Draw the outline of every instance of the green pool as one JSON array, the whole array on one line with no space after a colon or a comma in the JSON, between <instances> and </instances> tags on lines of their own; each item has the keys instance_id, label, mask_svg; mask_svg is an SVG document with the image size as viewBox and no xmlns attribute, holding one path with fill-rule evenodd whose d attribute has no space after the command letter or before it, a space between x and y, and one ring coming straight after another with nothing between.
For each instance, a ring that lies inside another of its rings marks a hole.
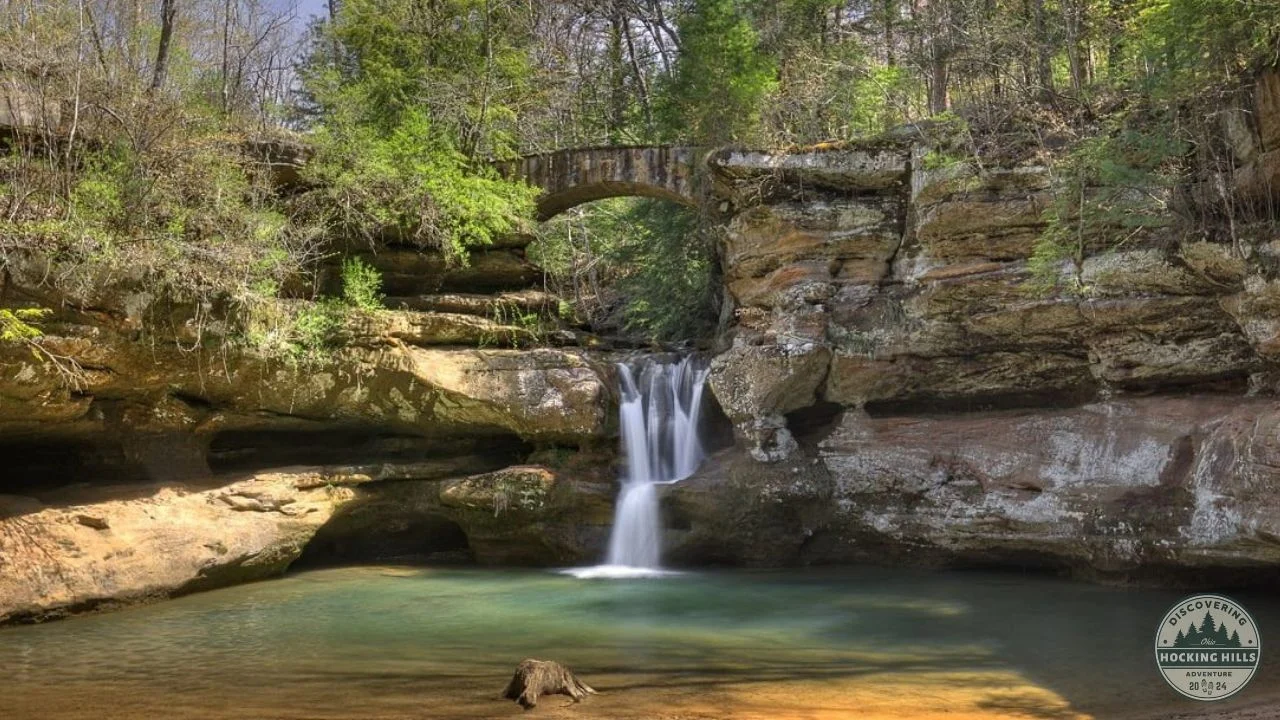
<instances>
[{"instance_id":1,"label":"green pool","mask_svg":"<svg viewBox=\"0 0 1280 720\"><path fill-rule=\"evenodd\" d=\"M1064 718L1160 715L1204 709L1167 688L1150 655L1154 630L1164 610L1183 593L1096 587L1036 576L873 570L690 573L638 580L582 580L550 572L365 567L317 571L129 610L0 630L0 716L9 720L93 718L477 718L522 716L520 708L497 697L518 660L528 656L560 660L602 693L575 707L562 697L547 697L529 717L620 718ZM1214 708L1256 708L1280 688L1273 662L1265 656L1260 674L1244 692ZM1253 612L1263 633L1280 639L1280 600L1261 593L1235 595Z\"/></svg>"}]
</instances>

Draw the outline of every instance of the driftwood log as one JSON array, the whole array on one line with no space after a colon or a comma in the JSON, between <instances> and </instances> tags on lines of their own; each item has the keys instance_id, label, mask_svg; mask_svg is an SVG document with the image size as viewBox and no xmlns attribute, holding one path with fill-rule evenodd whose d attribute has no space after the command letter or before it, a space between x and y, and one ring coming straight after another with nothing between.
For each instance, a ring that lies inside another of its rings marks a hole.
<instances>
[{"instance_id":1,"label":"driftwood log","mask_svg":"<svg viewBox=\"0 0 1280 720\"><path fill-rule=\"evenodd\" d=\"M562 694L570 696L574 702L579 702L590 694L596 694L595 690L581 681L568 669L557 662L531 659L523 659L517 667L511 680L504 691L504 697L515 701L526 709L533 708L541 695Z\"/></svg>"}]
</instances>

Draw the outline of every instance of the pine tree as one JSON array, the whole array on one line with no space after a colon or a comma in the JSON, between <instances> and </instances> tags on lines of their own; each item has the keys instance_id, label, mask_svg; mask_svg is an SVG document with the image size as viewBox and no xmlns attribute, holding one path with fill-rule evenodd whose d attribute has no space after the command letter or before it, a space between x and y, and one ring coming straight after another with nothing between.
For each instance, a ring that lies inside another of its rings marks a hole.
<instances>
[{"instance_id":1,"label":"pine tree","mask_svg":"<svg viewBox=\"0 0 1280 720\"><path fill-rule=\"evenodd\" d=\"M1238 631L1233 631L1231 636L1227 644L1228 647L1238 648L1242 646L1239 636Z\"/></svg>"},{"instance_id":2,"label":"pine tree","mask_svg":"<svg viewBox=\"0 0 1280 720\"><path fill-rule=\"evenodd\" d=\"M761 113L765 100L776 86L776 68L772 59L759 51L759 36L736 0L698 0L691 12L680 21L681 52L665 99L664 116L669 134L700 145L716 145L736 141L747 141L760 130Z\"/></svg>"},{"instance_id":3,"label":"pine tree","mask_svg":"<svg viewBox=\"0 0 1280 720\"><path fill-rule=\"evenodd\" d=\"M1207 638L1214 638L1216 628L1214 620L1208 610L1199 629L1200 635Z\"/></svg>"},{"instance_id":4,"label":"pine tree","mask_svg":"<svg viewBox=\"0 0 1280 720\"><path fill-rule=\"evenodd\" d=\"M1199 646L1201 637L1195 625L1191 624L1188 629L1184 641L1184 646L1188 647Z\"/></svg>"},{"instance_id":5,"label":"pine tree","mask_svg":"<svg viewBox=\"0 0 1280 720\"><path fill-rule=\"evenodd\" d=\"M1174 643L1175 646L1182 646L1185 642L1185 636L1182 630L1179 630L1176 636Z\"/></svg>"},{"instance_id":6,"label":"pine tree","mask_svg":"<svg viewBox=\"0 0 1280 720\"><path fill-rule=\"evenodd\" d=\"M1222 646L1226 646L1229 641L1226 622L1224 621L1219 625L1214 634L1215 644Z\"/></svg>"}]
</instances>

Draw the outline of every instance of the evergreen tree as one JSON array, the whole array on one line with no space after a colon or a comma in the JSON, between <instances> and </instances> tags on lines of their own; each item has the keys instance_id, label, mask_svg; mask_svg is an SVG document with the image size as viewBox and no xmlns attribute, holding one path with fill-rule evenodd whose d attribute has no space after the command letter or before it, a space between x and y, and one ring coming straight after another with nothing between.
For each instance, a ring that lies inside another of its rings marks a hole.
<instances>
[{"instance_id":1,"label":"evergreen tree","mask_svg":"<svg viewBox=\"0 0 1280 720\"><path fill-rule=\"evenodd\" d=\"M490 0L449 0L424 6L413 0L344 0L327 28L314 39L312 56L301 71L320 120L310 142L317 152L305 170L317 188L304 206L353 237L391 236L443 250L447 258L465 261L469 249L489 244L496 237L510 232L532 213L534 190L499 178L476 156L513 155L516 112L513 105L528 86L527 37L521 27L519 2Z\"/></svg>"},{"instance_id":2,"label":"evergreen tree","mask_svg":"<svg viewBox=\"0 0 1280 720\"><path fill-rule=\"evenodd\" d=\"M1174 643L1175 646L1181 646L1185 644L1185 636L1182 630L1180 629L1177 634Z\"/></svg>"},{"instance_id":3,"label":"evergreen tree","mask_svg":"<svg viewBox=\"0 0 1280 720\"><path fill-rule=\"evenodd\" d=\"M1214 635L1215 644L1221 646L1226 646L1229 641L1226 622L1225 621L1218 625Z\"/></svg>"},{"instance_id":4,"label":"evergreen tree","mask_svg":"<svg viewBox=\"0 0 1280 720\"><path fill-rule=\"evenodd\" d=\"M1184 647L1194 647L1200 645L1201 636L1194 624L1191 624L1188 628L1184 640Z\"/></svg>"},{"instance_id":5,"label":"evergreen tree","mask_svg":"<svg viewBox=\"0 0 1280 720\"><path fill-rule=\"evenodd\" d=\"M1212 639L1216 633L1216 627L1215 622L1208 610L1199 628L1199 632L1202 638L1208 638Z\"/></svg>"},{"instance_id":6,"label":"evergreen tree","mask_svg":"<svg viewBox=\"0 0 1280 720\"><path fill-rule=\"evenodd\" d=\"M1241 642L1239 636L1238 631L1233 631L1229 640L1228 639L1227 647L1237 648L1242 647Z\"/></svg>"},{"instance_id":7,"label":"evergreen tree","mask_svg":"<svg viewBox=\"0 0 1280 720\"><path fill-rule=\"evenodd\" d=\"M702 145L752 141L761 132L760 123L764 102L776 86L776 68L773 59L760 52L758 35L738 2L734 0L697 0L692 11L680 20L679 31L681 52L668 88L663 109L667 131L671 137Z\"/></svg>"}]
</instances>

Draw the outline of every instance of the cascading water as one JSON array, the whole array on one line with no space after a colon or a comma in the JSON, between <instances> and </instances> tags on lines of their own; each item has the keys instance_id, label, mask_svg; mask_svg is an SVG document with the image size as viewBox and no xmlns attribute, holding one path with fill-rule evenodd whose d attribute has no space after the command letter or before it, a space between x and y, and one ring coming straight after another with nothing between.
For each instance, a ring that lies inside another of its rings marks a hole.
<instances>
[{"instance_id":1,"label":"cascading water","mask_svg":"<svg viewBox=\"0 0 1280 720\"><path fill-rule=\"evenodd\" d=\"M698 434L698 426L703 388L709 370L691 355L676 363L648 360L642 362L637 371L622 363L618 366L621 396L619 415L626 473L615 511L614 524L605 565L568 571L580 577L620 577L659 574L661 538L656 485L676 482L692 475L705 456Z\"/></svg>"}]
</instances>

